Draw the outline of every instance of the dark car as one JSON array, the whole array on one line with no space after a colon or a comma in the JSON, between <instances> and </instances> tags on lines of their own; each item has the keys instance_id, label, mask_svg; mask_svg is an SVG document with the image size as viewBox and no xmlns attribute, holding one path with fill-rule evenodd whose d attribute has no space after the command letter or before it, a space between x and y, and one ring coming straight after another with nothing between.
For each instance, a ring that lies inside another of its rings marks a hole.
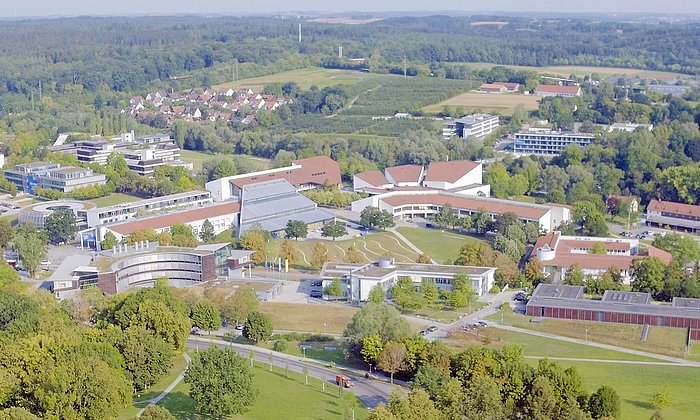
<instances>
[{"instance_id":1,"label":"dark car","mask_svg":"<svg viewBox=\"0 0 700 420\"><path fill-rule=\"evenodd\" d=\"M322 298L322 292L318 290L315 290L310 292L310 297L313 298Z\"/></svg>"},{"instance_id":2,"label":"dark car","mask_svg":"<svg viewBox=\"0 0 700 420\"><path fill-rule=\"evenodd\" d=\"M432 326L428 328L428 331L433 332L437 331L438 329L438 327L436 326Z\"/></svg>"},{"instance_id":3,"label":"dark car","mask_svg":"<svg viewBox=\"0 0 700 420\"><path fill-rule=\"evenodd\" d=\"M430 223L426 223L425 226L427 228L436 228L436 226L434 224Z\"/></svg>"}]
</instances>

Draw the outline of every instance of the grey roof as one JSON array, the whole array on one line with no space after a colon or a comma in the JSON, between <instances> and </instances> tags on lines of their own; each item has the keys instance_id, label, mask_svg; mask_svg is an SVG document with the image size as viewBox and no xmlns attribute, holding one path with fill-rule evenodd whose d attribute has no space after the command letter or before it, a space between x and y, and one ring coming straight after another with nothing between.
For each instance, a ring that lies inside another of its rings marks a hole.
<instances>
[{"instance_id":1,"label":"grey roof","mask_svg":"<svg viewBox=\"0 0 700 420\"><path fill-rule=\"evenodd\" d=\"M195 248L195 250L200 251L209 251L214 252L231 245L230 243L217 243L213 244L210 244L200 245Z\"/></svg>"},{"instance_id":2,"label":"grey roof","mask_svg":"<svg viewBox=\"0 0 700 420\"><path fill-rule=\"evenodd\" d=\"M92 261L91 255L79 254L74 254L66 257L47 280L52 282L57 281L62 281L71 280L73 271L77 268L82 267L89 266Z\"/></svg>"},{"instance_id":3,"label":"grey roof","mask_svg":"<svg viewBox=\"0 0 700 420\"><path fill-rule=\"evenodd\" d=\"M602 300L603 302L620 303L627 303L638 304L636 303L646 304L650 303L651 299L651 295L649 293L635 292L619 291L605 290Z\"/></svg>"},{"instance_id":4,"label":"grey roof","mask_svg":"<svg viewBox=\"0 0 700 420\"><path fill-rule=\"evenodd\" d=\"M700 299L695 298L675 297L673 299L672 306L676 307L680 307L700 309Z\"/></svg>"},{"instance_id":5,"label":"grey roof","mask_svg":"<svg viewBox=\"0 0 700 420\"><path fill-rule=\"evenodd\" d=\"M691 229L700 229L700 221L696 221L684 219L673 217L653 215L647 215L647 222L657 223L661 225L678 226Z\"/></svg>"},{"instance_id":6,"label":"grey roof","mask_svg":"<svg viewBox=\"0 0 700 420\"><path fill-rule=\"evenodd\" d=\"M462 117L454 120L456 124L457 123L468 125L472 125L483 120L492 118L496 117L495 115L480 113L478 114L474 114Z\"/></svg>"},{"instance_id":7,"label":"grey roof","mask_svg":"<svg viewBox=\"0 0 700 420\"><path fill-rule=\"evenodd\" d=\"M255 253L255 251L245 250L232 250L229 258L232 259L239 259L243 257L249 256Z\"/></svg>"},{"instance_id":8,"label":"grey roof","mask_svg":"<svg viewBox=\"0 0 700 420\"><path fill-rule=\"evenodd\" d=\"M241 201L241 210L239 236L250 230L253 226L258 225L264 230L275 232L283 230L289 220L299 220L307 224L313 224L333 220L335 216L326 210L317 208L316 203L299 193L294 186L284 179L278 179L244 186Z\"/></svg>"},{"instance_id":9,"label":"grey roof","mask_svg":"<svg viewBox=\"0 0 700 420\"><path fill-rule=\"evenodd\" d=\"M557 284L540 283L533 293L532 298L544 297L570 299L579 299L584 293L584 286L576 286Z\"/></svg>"},{"instance_id":10,"label":"grey roof","mask_svg":"<svg viewBox=\"0 0 700 420\"><path fill-rule=\"evenodd\" d=\"M132 207L136 207L143 206L154 203L158 203L166 201L179 199L203 194L210 195L209 191L195 190L196 191L191 191L146 199L132 202L119 204L110 206L97 208L96 210L100 212L115 210Z\"/></svg>"}]
</instances>

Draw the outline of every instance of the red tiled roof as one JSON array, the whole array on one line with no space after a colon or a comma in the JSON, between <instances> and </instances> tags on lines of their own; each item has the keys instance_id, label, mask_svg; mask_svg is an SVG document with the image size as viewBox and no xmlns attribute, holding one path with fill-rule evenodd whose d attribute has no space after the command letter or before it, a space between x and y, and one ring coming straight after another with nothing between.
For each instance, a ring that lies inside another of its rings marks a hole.
<instances>
[{"instance_id":1,"label":"red tiled roof","mask_svg":"<svg viewBox=\"0 0 700 420\"><path fill-rule=\"evenodd\" d=\"M655 211L674 214L689 216L700 217L700 205L693 205L675 202L657 200L653 199L649 204L647 210Z\"/></svg>"},{"instance_id":2,"label":"red tiled roof","mask_svg":"<svg viewBox=\"0 0 700 420\"><path fill-rule=\"evenodd\" d=\"M377 171L367 171L356 174L355 176L360 179L366 182L375 187L378 187L389 184L391 183L385 178L384 174L380 171L376 170Z\"/></svg>"},{"instance_id":3,"label":"red tiled roof","mask_svg":"<svg viewBox=\"0 0 700 420\"><path fill-rule=\"evenodd\" d=\"M493 84L485 83L481 85L479 89L483 90L484 89L490 89L503 90L504 88L507 89L506 85L494 83Z\"/></svg>"},{"instance_id":4,"label":"red tiled roof","mask_svg":"<svg viewBox=\"0 0 700 420\"><path fill-rule=\"evenodd\" d=\"M387 167L385 170L388 178L390 175L397 183L420 182L420 178L423 168L422 166L418 165L401 165L403 166Z\"/></svg>"},{"instance_id":5,"label":"red tiled roof","mask_svg":"<svg viewBox=\"0 0 700 420\"><path fill-rule=\"evenodd\" d=\"M143 230L160 229L169 227L175 224L185 224L197 221L240 212L240 203L236 202L228 202L222 204L212 205L180 212L130 221L125 222L108 226L107 228L124 236L127 236L137 231Z\"/></svg>"},{"instance_id":6,"label":"red tiled roof","mask_svg":"<svg viewBox=\"0 0 700 420\"><path fill-rule=\"evenodd\" d=\"M512 90L517 89L520 85L519 83L501 82L494 82L493 85L500 85L505 87L510 90Z\"/></svg>"},{"instance_id":7,"label":"red tiled roof","mask_svg":"<svg viewBox=\"0 0 700 420\"><path fill-rule=\"evenodd\" d=\"M293 185L297 186L307 184L324 185L326 182L332 185L337 185L341 183L340 169L337 162L326 156L318 156L314 157L295 160L292 162L302 167L298 168L264 174L251 174L251 176L231 179L230 182L241 189L245 185L278 179L286 179Z\"/></svg>"},{"instance_id":8,"label":"red tiled roof","mask_svg":"<svg viewBox=\"0 0 700 420\"><path fill-rule=\"evenodd\" d=\"M425 181L442 182L456 182L470 172L479 166L481 164L466 160L460 160L458 161L436 162L431 162L428 167Z\"/></svg>"},{"instance_id":9,"label":"red tiled roof","mask_svg":"<svg viewBox=\"0 0 700 420\"><path fill-rule=\"evenodd\" d=\"M570 86L548 85L541 84L536 87L535 92L542 92L558 94L569 94L574 95L580 92L580 86Z\"/></svg>"},{"instance_id":10,"label":"red tiled roof","mask_svg":"<svg viewBox=\"0 0 700 420\"><path fill-rule=\"evenodd\" d=\"M456 209L465 209L474 211L481 210L490 213L497 214L512 213L521 218L532 220L538 220L550 210L522 205L483 200L474 199L467 197L458 197L436 194L419 194L417 195L402 195L384 198L383 197L382 201L394 207L406 205L437 205L442 206L449 204Z\"/></svg>"}]
</instances>

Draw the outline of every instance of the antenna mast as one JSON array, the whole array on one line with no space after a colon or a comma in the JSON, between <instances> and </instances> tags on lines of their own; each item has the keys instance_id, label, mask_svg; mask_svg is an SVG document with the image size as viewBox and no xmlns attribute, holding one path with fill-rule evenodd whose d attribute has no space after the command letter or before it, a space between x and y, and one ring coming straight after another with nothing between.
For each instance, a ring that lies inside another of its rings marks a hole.
<instances>
[{"instance_id":1,"label":"antenna mast","mask_svg":"<svg viewBox=\"0 0 700 420\"><path fill-rule=\"evenodd\" d=\"M298 28L298 42L301 43L302 41L302 27L301 23L299 23Z\"/></svg>"}]
</instances>

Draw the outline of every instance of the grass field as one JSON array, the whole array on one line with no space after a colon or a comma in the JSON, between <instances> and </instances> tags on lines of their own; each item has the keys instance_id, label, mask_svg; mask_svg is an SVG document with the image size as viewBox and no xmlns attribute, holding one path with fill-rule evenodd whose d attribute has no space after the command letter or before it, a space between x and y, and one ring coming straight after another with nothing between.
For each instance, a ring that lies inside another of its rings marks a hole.
<instances>
[{"instance_id":1,"label":"grass field","mask_svg":"<svg viewBox=\"0 0 700 420\"><path fill-rule=\"evenodd\" d=\"M586 339L591 341L681 358L686 358L685 348L686 330L679 328L651 327L646 343L640 340L642 329L642 325L633 325L554 319L542 319L538 322L531 322L531 317L514 314L511 310L504 310L503 319L506 325L510 325L530 330L540 331L563 336L581 339ZM501 315L497 314L490 318L500 323Z\"/></svg>"},{"instance_id":2,"label":"grass field","mask_svg":"<svg viewBox=\"0 0 700 420\"><path fill-rule=\"evenodd\" d=\"M663 418L669 420L687 420L700 418L696 398L700 393L700 368L661 366L612 365L605 363L579 362L571 362L561 361L562 366L566 367L573 366L580 373L589 392L593 392L602 385L612 386L620 396L622 412L620 419L625 420L647 419L651 417L654 411L650 403L653 394L667 386L671 396L671 406L663 410ZM529 362L536 365L535 359Z\"/></svg>"},{"instance_id":3,"label":"grass field","mask_svg":"<svg viewBox=\"0 0 700 420\"><path fill-rule=\"evenodd\" d=\"M193 163L193 168L196 172L201 168L204 161L211 159L218 155L188 150L183 149L181 152L181 159L184 161ZM255 170L260 170L269 169L271 166L271 161L268 159L245 155L256 165ZM224 156L234 157L239 155L221 155Z\"/></svg>"},{"instance_id":4,"label":"grass field","mask_svg":"<svg viewBox=\"0 0 700 420\"><path fill-rule=\"evenodd\" d=\"M352 404L355 408L355 419L363 419L367 417L367 412L361 400L347 391L339 398L337 387L327 383L324 391L322 390L321 381L317 379L309 377L309 386L305 385L303 375L291 372L288 379L284 368L273 367L273 371L269 373L268 366L256 363L253 372L253 383L259 394L248 412L241 415L230 417L230 419L247 419L251 420L260 419L341 419ZM177 419L204 419L210 417L196 414L195 403L188 395L189 386L183 381L158 404L168 409Z\"/></svg>"},{"instance_id":5,"label":"grass field","mask_svg":"<svg viewBox=\"0 0 700 420\"><path fill-rule=\"evenodd\" d=\"M525 111L532 111L538 109L540 97L533 95L527 95L516 93L492 94L470 91L456 96L436 104L430 105L421 109L424 113L435 114L443 111L445 107L453 109L459 107L463 108L467 113L477 110L484 112L506 115L512 114L515 107L521 105Z\"/></svg>"},{"instance_id":6,"label":"grass field","mask_svg":"<svg viewBox=\"0 0 700 420\"><path fill-rule=\"evenodd\" d=\"M213 86L216 89L228 87L249 87L256 91L262 90L265 85L275 83L280 83L295 82L303 89L309 89L313 84L320 88L342 84L355 84L378 76L376 75L349 70L326 69L314 67L306 68L277 73L265 76L245 79Z\"/></svg>"},{"instance_id":7,"label":"grass field","mask_svg":"<svg viewBox=\"0 0 700 420\"><path fill-rule=\"evenodd\" d=\"M415 261L418 255L410 249L391 233L384 232L370 234L366 236L344 240L332 241L326 240L310 239L299 241L295 241L294 244L299 252L299 258L297 262L291 265L298 268L308 269L311 266L306 261L311 261L314 245L320 242L327 246L329 256L331 261L344 261L346 252L351 245L356 248L364 257L366 262L375 261L381 256L388 255L395 257L397 261L406 262L410 262ZM268 254L271 259L279 256L279 250L282 240L277 239L270 241L268 248ZM302 257L305 256L306 260Z\"/></svg>"},{"instance_id":8,"label":"grass field","mask_svg":"<svg viewBox=\"0 0 700 420\"><path fill-rule=\"evenodd\" d=\"M128 203L136 201L141 200L141 198L125 194L117 193L112 193L110 195L92 200L90 201L98 207L106 207L111 206L122 203Z\"/></svg>"},{"instance_id":9,"label":"grass field","mask_svg":"<svg viewBox=\"0 0 700 420\"><path fill-rule=\"evenodd\" d=\"M659 362L658 359L651 358L589 346L558 340L544 338L522 333L501 330L494 328L484 328L467 332L457 331L451 332L446 342L452 347L460 349L472 346L485 346L498 349L507 344L516 344L522 346L525 356L571 358L614 360L625 360Z\"/></svg>"},{"instance_id":10,"label":"grass field","mask_svg":"<svg viewBox=\"0 0 700 420\"><path fill-rule=\"evenodd\" d=\"M411 242L432 258L438 263L442 263L447 261L451 262L456 259L462 246L469 241L481 241L481 239L448 231L436 229L415 228L407 227L400 227L396 230L403 235Z\"/></svg>"},{"instance_id":11,"label":"grass field","mask_svg":"<svg viewBox=\"0 0 700 420\"><path fill-rule=\"evenodd\" d=\"M359 310L356 308L337 306L330 307L326 306L286 303L260 302L260 311L266 314L271 318L272 324L276 330L286 330L307 331L313 333L329 333L342 334L352 317Z\"/></svg>"}]
</instances>

